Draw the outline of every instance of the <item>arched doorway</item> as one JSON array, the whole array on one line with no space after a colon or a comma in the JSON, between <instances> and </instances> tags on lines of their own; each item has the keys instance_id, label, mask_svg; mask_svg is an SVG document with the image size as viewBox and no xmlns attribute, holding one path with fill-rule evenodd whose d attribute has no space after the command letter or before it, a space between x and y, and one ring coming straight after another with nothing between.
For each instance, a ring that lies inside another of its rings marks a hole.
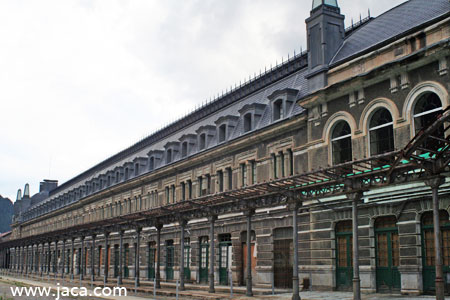
<instances>
[{"instance_id":1,"label":"arched doorway","mask_svg":"<svg viewBox=\"0 0 450 300\"><path fill-rule=\"evenodd\" d=\"M422 217L422 247L423 269L423 287L425 293L435 293L435 279L436 275L435 270L435 256L434 239L433 212L425 212ZM441 230L441 240L443 264L444 278L446 278L446 274L450 272L450 223L447 211L441 210L439 213L439 219Z\"/></svg>"},{"instance_id":2,"label":"arched doorway","mask_svg":"<svg viewBox=\"0 0 450 300\"><path fill-rule=\"evenodd\" d=\"M166 279L169 280L173 280L174 278L174 244L173 240L170 240L166 241Z\"/></svg>"},{"instance_id":3,"label":"arched doorway","mask_svg":"<svg viewBox=\"0 0 450 300\"><path fill-rule=\"evenodd\" d=\"M155 277L155 273L156 253L156 243L154 242L149 242L148 245L148 251L147 270L147 278L151 280L153 280Z\"/></svg>"},{"instance_id":4,"label":"arched doorway","mask_svg":"<svg viewBox=\"0 0 450 300\"><path fill-rule=\"evenodd\" d=\"M400 290L401 286L400 278L400 274L398 270L399 262L399 239L398 234L397 221L394 216L378 217L375 222L375 233L376 255L376 282L378 291L387 291Z\"/></svg>"},{"instance_id":5,"label":"arched doorway","mask_svg":"<svg viewBox=\"0 0 450 300\"><path fill-rule=\"evenodd\" d=\"M128 278L129 276L129 268L130 256L129 245L128 243L124 245L124 259L123 266L124 272L123 276L124 278Z\"/></svg>"},{"instance_id":6,"label":"arched doorway","mask_svg":"<svg viewBox=\"0 0 450 300\"><path fill-rule=\"evenodd\" d=\"M201 236L199 242L200 242L199 263L199 282L202 283L207 283L208 281L208 273L209 253L209 240L208 236Z\"/></svg>"},{"instance_id":7,"label":"arched doorway","mask_svg":"<svg viewBox=\"0 0 450 300\"><path fill-rule=\"evenodd\" d=\"M239 281L241 286L246 286L247 274L247 246L246 242L247 238L247 231L243 231L240 236L242 248L241 246L241 251L242 262L241 266L240 279ZM251 254L252 252L251 263L252 277L253 279L256 274L256 257L255 253L256 239L255 231L252 230L250 233L251 243Z\"/></svg>"},{"instance_id":8,"label":"arched doorway","mask_svg":"<svg viewBox=\"0 0 450 300\"><path fill-rule=\"evenodd\" d=\"M231 234L220 234L219 237L219 281L220 285L229 285L228 278L229 278L228 274L232 264L232 251Z\"/></svg>"},{"instance_id":9,"label":"arched doorway","mask_svg":"<svg viewBox=\"0 0 450 300\"><path fill-rule=\"evenodd\" d=\"M274 283L276 288L292 288L293 266L293 254L294 252L292 236L293 236L292 227L288 227L284 228L276 228L274 232Z\"/></svg>"},{"instance_id":10,"label":"arched doorway","mask_svg":"<svg viewBox=\"0 0 450 300\"><path fill-rule=\"evenodd\" d=\"M338 290L352 290L353 265L352 260L352 220L345 220L337 223L335 228L336 240L336 284Z\"/></svg>"}]
</instances>

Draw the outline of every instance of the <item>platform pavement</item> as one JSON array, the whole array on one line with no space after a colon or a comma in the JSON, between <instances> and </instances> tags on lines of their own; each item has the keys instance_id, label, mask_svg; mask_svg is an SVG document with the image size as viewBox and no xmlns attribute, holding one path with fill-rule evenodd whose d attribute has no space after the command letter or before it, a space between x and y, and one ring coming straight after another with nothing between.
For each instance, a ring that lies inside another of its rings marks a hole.
<instances>
[{"instance_id":1,"label":"platform pavement","mask_svg":"<svg viewBox=\"0 0 450 300\"><path fill-rule=\"evenodd\" d=\"M124 284L128 291L127 297L111 296L95 297L80 297L80 299L102 299L121 300L125 299L130 300L143 300L147 299L166 300L176 299L175 290L169 287L158 290L156 298L153 298L152 288L142 289L136 294L132 286L128 284ZM353 296L351 292L345 292L335 291L331 292L313 291L300 292L301 299L306 300L352 300ZM218 292L211 294L204 290L197 289L180 292L179 299L190 299L213 300L230 299L230 293ZM362 294L362 300L420 300L435 299L434 296L425 295L417 296L386 294ZM19 282L31 286L39 286L55 288L58 287L53 280L47 281L35 280L27 278L8 276L1 276L3 282L7 281L14 282ZM234 293L233 299L248 300L264 299L269 300L275 299L286 300L291 299L292 293L284 293L272 295L266 295L260 294L253 297L247 297L241 294ZM79 281L70 282L66 280L59 284L64 285L68 287L73 286L79 286ZM91 291L89 282L87 281L82 284ZM450 296L445 298L450 300Z\"/></svg>"}]
</instances>

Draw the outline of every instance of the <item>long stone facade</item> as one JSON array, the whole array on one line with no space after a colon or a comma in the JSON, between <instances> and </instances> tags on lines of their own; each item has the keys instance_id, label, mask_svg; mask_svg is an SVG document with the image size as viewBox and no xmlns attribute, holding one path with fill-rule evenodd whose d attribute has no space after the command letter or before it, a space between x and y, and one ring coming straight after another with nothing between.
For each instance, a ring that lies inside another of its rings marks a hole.
<instances>
[{"instance_id":1,"label":"long stone facade","mask_svg":"<svg viewBox=\"0 0 450 300\"><path fill-rule=\"evenodd\" d=\"M435 123L449 105L450 5L447 0L430 0L428 5L419 0L411 0L375 18L369 18L345 30L338 3L316 1L307 23L309 51L300 54L142 141L59 186L53 181L43 181L40 193L30 197L29 190L15 202L15 219L10 240L2 242L2 267L23 273L56 274L77 278L134 279L138 285L140 280L177 281L208 285L211 293L216 285L238 285L247 286L247 295L252 295L251 287L291 289L296 296L299 288L319 290L355 290L356 278L362 292L395 292L409 294L436 293L436 259L433 236L433 200L438 198L445 292L450 292L450 183L445 172L432 175L439 181L431 184L429 178L395 181L377 186L359 189L355 199L345 193L302 193L294 189L268 190L270 199L258 193L265 183L286 182L316 171L392 153L405 148L416 135L437 124L433 130L436 143L446 143L448 121ZM393 162L380 160L370 168L374 174ZM413 154L424 160L431 158L419 146ZM249 194L253 186L256 194L239 199L239 190ZM399 26L394 20L401 17L409 21ZM357 163L346 173L358 174ZM223 193L219 210L214 202ZM432 186L438 192L433 199ZM421 14L421 18L413 19L414 14Z\"/></svg>"}]
</instances>

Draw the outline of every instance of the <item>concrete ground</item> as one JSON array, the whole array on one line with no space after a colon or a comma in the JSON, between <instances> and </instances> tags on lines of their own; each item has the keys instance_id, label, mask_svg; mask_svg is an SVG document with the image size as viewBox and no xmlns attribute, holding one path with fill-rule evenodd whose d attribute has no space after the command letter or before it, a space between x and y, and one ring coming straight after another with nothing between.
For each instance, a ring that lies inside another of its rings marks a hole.
<instances>
[{"instance_id":1,"label":"concrete ground","mask_svg":"<svg viewBox=\"0 0 450 300\"><path fill-rule=\"evenodd\" d=\"M19 286L39 286L56 288L57 286L53 280L47 281L38 281L34 279L19 278L8 276L2 276L0 279L0 300L9 300L13 299L26 300L37 299L50 300L72 300L76 299L81 300L99 300L103 299L120 300L126 299L129 300L143 300L147 299L168 300L176 299L175 291L170 288L164 288L158 291L156 298L153 298L153 293L149 291L145 292L141 291L136 294L131 286L127 286L128 293L127 297L103 297L99 298L93 297L62 297L58 299L55 296L51 297L29 297L25 296L12 298L10 287ZM300 295L302 300L352 300L352 292L301 292ZM180 292L179 299L194 299L209 300L230 299L230 294L223 291L211 294L204 290L191 290ZM362 294L362 300L418 300L435 299L435 296L407 296L383 294ZM264 299L269 300L282 299L286 300L291 299L292 294L287 293L282 294L268 295L257 295L253 297L247 297L240 294L234 294L233 299L248 300ZM76 281L72 284L65 280L59 285L69 287L77 286ZM88 290L91 291L89 285L85 285ZM450 297L445 298L450 300Z\"/></svg>"}]
</instances>

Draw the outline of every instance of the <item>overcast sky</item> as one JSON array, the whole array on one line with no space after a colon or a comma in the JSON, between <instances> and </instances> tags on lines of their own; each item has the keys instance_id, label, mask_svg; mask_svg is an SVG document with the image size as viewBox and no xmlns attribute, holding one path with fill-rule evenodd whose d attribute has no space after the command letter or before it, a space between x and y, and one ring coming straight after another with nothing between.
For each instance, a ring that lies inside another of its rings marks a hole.
<instances>
[{"instance_id":1,"label":"overcast sky","mask_svg":"<svg viewBox=\"0 0 450 300\"><path fill-rule=\"evenodd\" d=\"M15 200L17 190L29 182L32 194L38 192L39 181L45 178L56 179L61 183L132 144L144 136L190 111L196 106L225 89L287 56L306 48L305 20L309 15L312 0L134 0L24 1L0 1L0 194ZM339 0L347 27L354 20L367 16L369 7L373 17L402 2L402 0Z\"/></svg>"}]
</instances>

